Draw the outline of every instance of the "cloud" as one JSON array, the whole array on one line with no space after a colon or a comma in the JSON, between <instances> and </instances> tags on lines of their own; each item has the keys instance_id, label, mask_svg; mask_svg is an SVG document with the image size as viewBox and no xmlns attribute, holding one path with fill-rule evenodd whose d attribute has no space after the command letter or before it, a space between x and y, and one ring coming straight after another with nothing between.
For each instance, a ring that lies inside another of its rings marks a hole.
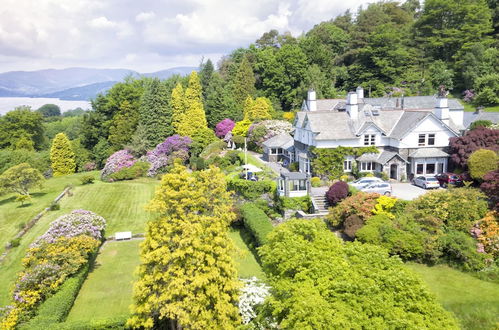
<instances>
[{"instance_id":1,"label":"cloud","mask_svg":"<svg viewBox=\"0 0 499 330\"><path fill-rule=\"evenodd\" d=\"M106 0L2 0L2 9L0 13L0 71L38 69L49 67L80 66L113 67L121 65L131 69L155 71L178 65L198 65L202 57L216 59L238 47L246 47L257 39L265 32L274 29L284 32L290 31L295 37L321 21L328 20L350 8L354 13L358 6L368 2L364 0L341 1L337 0L287 0L278 2L265 0Z\"/></svg>"}]
</instances>

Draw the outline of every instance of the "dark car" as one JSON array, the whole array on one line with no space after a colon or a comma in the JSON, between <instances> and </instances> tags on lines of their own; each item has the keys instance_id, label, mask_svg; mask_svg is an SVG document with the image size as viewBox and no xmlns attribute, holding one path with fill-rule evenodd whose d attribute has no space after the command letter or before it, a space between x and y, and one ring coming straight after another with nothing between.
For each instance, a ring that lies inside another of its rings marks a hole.
<instances>
[{"instance_id":1,"label":"dark car","mask_svg":"<svg viewBox=\"0 0 499 330\"><path fill-rule=\"evenodd\" d=\"M439 181L440 185L441 186L445 188L446 187L450 184L450 185L461 186L463 185L463 181L461 177L459 175L452 173L442 173L436 175L435 178Z\"/></svg>"}]
</instances>

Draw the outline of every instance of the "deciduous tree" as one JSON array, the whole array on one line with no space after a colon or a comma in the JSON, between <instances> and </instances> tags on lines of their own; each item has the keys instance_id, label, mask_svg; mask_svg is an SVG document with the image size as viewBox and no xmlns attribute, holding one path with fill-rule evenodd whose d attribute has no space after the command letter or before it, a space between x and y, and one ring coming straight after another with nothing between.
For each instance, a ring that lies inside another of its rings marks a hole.
<instances>
[{"instance_id":1,"label":"deciduous tree","mask_svg":"<svg viewBox=\"0 0 499 330\"><path fill-rule=\"evenodd\" d=\"M14 192L21 195L25 195L29 196L29 190L35 186L41 187L44 181L44 177L42 175L38 170L31 167L26 163L22 163L6 170L0 177L0 192Z\"/></svg>"}]
</instances>

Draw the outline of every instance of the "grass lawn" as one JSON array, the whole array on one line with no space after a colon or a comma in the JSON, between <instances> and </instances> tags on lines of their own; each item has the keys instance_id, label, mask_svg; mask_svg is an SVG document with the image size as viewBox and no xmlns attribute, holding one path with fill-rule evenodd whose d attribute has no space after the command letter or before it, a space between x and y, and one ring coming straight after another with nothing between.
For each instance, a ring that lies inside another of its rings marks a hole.
<instances>
[{"instance_id":1,"label":"grass lawn","mask_svg":"<svg viewBox=\"0 0 499 330\"><path fill-rule=\"evenodd\" d=\"M444 307L455 314L464 329L494 329L499 319L499 284L483 281L467 274L443 265L430 267L420 264L408 263L408 267L420 275Z\"/></svg>"},{"instance_id":2,"label":"grass lawn","mask_svg":"<svg viewBox=\"0 0 499 330\"><path fill-rule=\"evenodd\" d=\"M249 248L246 242L249 242L251 239L248 232L243 228L231 228L229 234L230 238L233 240L239 251L234 257L236 262L239 275L240 278L250 278L254 276L260 279L264 279L265 275L262 270L261 267L257 261L255 256Z\"/></svg>"},{"instance_id":3,"label":"grass lawn","mask_svg":"<svg viewBox=\"0 0 499 330\"><path fill-rule=\"evenodd\" d=\"M10 290L17 276L18 272L22 270L21 261L25 254L26 250L33 241L47 230L51 222L59 216L81 208L92 211L104 217L107 221L107 227L106 232L109 237L117 231L131 231L135 233L143 233L145 229L145 223L154 216L144 210L144 206L152 197L158 181L153 179L142 179L110 183L106 183L99 181L89 185L80 185L78 179L81 173L69 176L47 180L46 188L55 186L52 198L47 198L47 205L60 193L68 182L75 184L74 195L70 197L64 197L60 202L61 210L50 212L41 218L37 224L22 238L20 246L9 251L7 257L0 266L0 307L8 304ZM14 203L2 204L2 208L8 205L11 209L5 208L8 212L17 207ZM40 203L40 209L46 207Z\"/></svg>"},{"instance_id":4,"label":"grass lawn","mask_svg":"<svg viewBox=\"0 0 499 330\"><path fill-rule=\"evenodd\" d=\"M461 102L461 103L464 107L464 111L468 112L472 112L476 111L476 106L470 104L465 102ZM499 104L498 106L490 107L484 107L483 111L488 112L499 112Z\"/></svg>"},{"instance_id":5,"label":"grass lawn","mask_svg":"<svg viewBox=\"0 0 499 330\"><path fill-rule=\"evenodd\" d=\"M5 245L21 230L22 226L44 209L49 206L52 201L69 185L80 185L79 178L87 173L74 174L76 175L53 178L46 181L42 189L35 188L31 192L32 202L21 207L19 203L15 202L15 194L9 194L0 196L0 254L5 250ZM97 172L91 172L97 176Z\"/></svg>"},{"instance_id":6,"label":"grass lawn","mask_svg":"<svg viewBox=\"0 0 499 330\"><path fill-rule=\"evenodd\" d=\"M142 240L133 240L120 242L112 241L107 243L102 247L96 260L95 268L89 274L81 289L73 307L68 316L67 321L88 321L92 319L97 320L111 317L128 316L130 313L129 307L132 303L133 283L135 278L134 271L140 262L139 253L139 245Z\"/></svg>"}]
</instances>

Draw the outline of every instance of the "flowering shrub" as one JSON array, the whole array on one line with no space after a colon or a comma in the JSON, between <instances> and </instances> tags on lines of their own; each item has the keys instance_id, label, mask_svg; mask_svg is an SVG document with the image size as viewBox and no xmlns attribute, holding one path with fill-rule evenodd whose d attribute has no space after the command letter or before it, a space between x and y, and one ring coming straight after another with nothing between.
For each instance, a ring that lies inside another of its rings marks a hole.
<instances>
[{"instance_id":1,"label":"flowering shrub","mask_svg":"<svg viewBox=\"0 0 499 330\"><path fill-rule=\"evenodd\" d=\"M125 149L116 152L109 157L106 162L104 168L101 173L101 180L107 180L110 175L119 171L124 168L130 167L137 161L129 150Z\"/></svg>"},{"instance_id":2,"label":"flowering shrub","mask_svg":"<svg viewBox=\"0 0 499 330\"><path fill-rule=\"evenodd\" d=\"M355 214L359 216L365 224L367 219L373 215L372 211L374 207L378 202L377 200L380 195L376 193L369 193L359 192L356 194L348 197L342 201L334 207L329 209L329 213L326 218L332 226L338 226L342 224L346 218L350 216Z\"/></svg>"},{"instance_id":3,"label":"flowering shrub","mask_svg":"<svg viewBox=\"0 0 499 330\"><path fill-rule=\"evenodd\" d=\"M88 162L83 165L83 171L93 171L97 169L96 163L94 162Z\"/></svg>"},{"instance_id":4,"label":"flowering shrub","mask_svg":"<svg viewBox=\"0 0 499 330\"><path fill-rule=\"evenodd\" d=\"M475 94L474 90L468 90L470 89L463 91L463 100L468 103L470 103L474 100L475 96Z\"/></svg>"},{"instance_id":5,"label":"flowering shrub","mask_svg":"<svg viewBox=\"0 0 499 330\"><path fill-rule=\"evenodd\" d=\"M221 138L225 137L228 132L231 132L235 125L235 122L230 119L226 118L218 123L215 128L215 133L217 137Z\"/></svg>"},{"instance_id":6,"label":"flowering shrub","mask_svg":"<svg viewBox=\"0 0 499 330\"><path fill-rule=\"evenodd\" d=\"M148 162L151 164L148 172L148 176L153 176L157 175L160 171L162 169L171 163L173 159L180 158L185 161L188 158L189 148L192 143L192 138L185 136L185 137L178 135L174 135L169 137L163 142L157 145L156 148L148 152L146 156Z\"/></svg>"},{"instance_id":7,"label":"flowering shrub","mask_svg":"<svg viewBox=\"0 0 499 330\"><path fill-rule=\"evenodd\" d=\"M266 120L261 122L252 124L248 130L248 137L250 142L261 148L263 142L275 136L285 133L290 133L292 130L292 125L290 122L281 120Z\"/></svg>"},{"instance_id":8,"label":"flowering shrub","mask_svg":"<svg viewBox=\"0 0 499 330\"><path fill-rule=\"evenodd\" d=\"M244 119L244 120L237 122L234 127L232 131L233 135L238 136L246 137L248 133L248 131L252 123L250 120Z\"/></svg>"},{"instance_id":9,"label":"flowering shrub","mask_svg":"<svg viewBox=\"0 0 499 330\"><path fill-rule=\"evenodd\" d=\"M262 304L265 300L265 299L269 294L269 287L255 277L248 279L242 279L242 281L245 285L241 290L241 294L239 298L239 308L243 323L243 324L247 324L253 320L257 315L255 311L255 307Z\"/></svg>"},{"instance_id":10,"label":"flowering shrub","mask_svg":"<svg viewBox=\"0 0 499 330\"><path fill-rule=\"evenodd\" d=\"M45 234L40 237L31 245L22 261L23 269L17 278L13 292L11 306L7 309L2 311L3 317L0 321L0 329L14 329L21 321L25 321L34 314L36 307L50 295L55 292L66 279L77 272L83 265L87 263L90 255L96 252L100 244L105 226L105 220L101 217L92 212L83 210L75 210L70 214L62 216L55 220Z\"/></svg>"},{"instance_id":11,"label":"flowering shrub","mask_svg":"<svg viewBox=\"0 0 499 330\"><path fill-rule=\"evenodd\" d=\"M483 253L488 253L492 255L496 258L499 256L499 213L492 211L486 214L485 217L475 223L470 232L474 238L478 240L477 247L477 251Z\"/></svg>"},{"instance_id":12,"label":"flowering shrub","mask_svg":"<svg viewBox=\"0 0 499 330\"><path fill-rule=\"evenodd\" d=\"M397 199L395 198L390 197L386 196L380 196L377 201L377 203L372 211L373 214L376 215L381 214L385 215L389 218L394 219L395 215L390 211L395 207L396 202L397 204Z\"/></svg>"}]
</instances>

